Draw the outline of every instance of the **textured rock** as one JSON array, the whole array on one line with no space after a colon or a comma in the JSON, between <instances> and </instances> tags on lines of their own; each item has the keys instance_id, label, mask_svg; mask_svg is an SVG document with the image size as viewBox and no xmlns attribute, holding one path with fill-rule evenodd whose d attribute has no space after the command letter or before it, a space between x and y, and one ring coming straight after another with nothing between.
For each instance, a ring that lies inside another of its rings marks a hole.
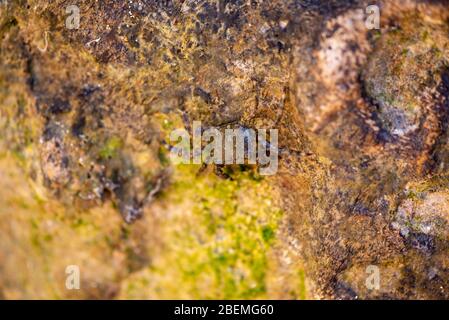
<instances>
[{"instance_id":1,"label":"textured rock","mask_svg":"<svg viewBox=\"0 0 449 320\"><path fill-rule=\"evenodd\" d=\"M349 299L362 298L449 298L447 206L449 78L448 1L381 1L381 30L370 30L365 26L367 1L152 1L76 1L82 18L79 30L65 27L67 1L18 0L0 7L0 130L2 189L0 204L0 229L4 240L0 245L0 295L9 298L333 298ZM251 166L176 166L169 160L169 132L181 128L191 130L193 121L202 121L204 127L279 129L279 172L273 177L262 177ZM75 292L64 289L64 270L68 264L79 264L83 275L82 290ZM366 267L376 265L382 277L379 291L366 288Z\"/></svg>"}]
</instances>

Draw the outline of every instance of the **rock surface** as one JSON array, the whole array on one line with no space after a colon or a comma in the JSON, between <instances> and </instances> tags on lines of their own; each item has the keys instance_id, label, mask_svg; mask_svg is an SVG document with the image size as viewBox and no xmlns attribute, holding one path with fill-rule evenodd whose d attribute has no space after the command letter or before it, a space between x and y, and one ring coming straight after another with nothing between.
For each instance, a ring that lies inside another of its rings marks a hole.
<instances>
[{"instance_id":1,"label":"rock surface","mask_svg":"<svg viewBox=\"0 0 449 320\"><path fill-rule=\"evenodd\" d=\"M381 11L380 30L370 30L366 25L368 1L310 1L292 0L260 1L220 0L154 1L21 0L0 2L0 186L0 298L219 298L449 299L448 167L449 57L449 6L447 1L378 1ZM169 160L170 131L181 128L191 130L193 121L201 121L205 127L279 129L279 170L275 176L261 177L253 166L176 165ZM66 266L79 265L81 273L81 291L65 289ZM80 29L68 29L66 7L75 4L80 10ZM380 288L366 287L367 267L376 266L380 273Z\"/></svg>"}]
</instances>

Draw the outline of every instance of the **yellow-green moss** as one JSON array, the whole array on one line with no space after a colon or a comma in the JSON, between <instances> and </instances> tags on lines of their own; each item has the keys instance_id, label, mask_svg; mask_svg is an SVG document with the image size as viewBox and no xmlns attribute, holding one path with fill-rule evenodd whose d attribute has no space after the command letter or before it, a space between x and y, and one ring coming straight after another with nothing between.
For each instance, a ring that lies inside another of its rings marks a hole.
<instances>
[{"instance_id":1,"label":"yellow-green moss","mask_svg":"<svg viewBox=\"0 0 449 320\"><path fill-rule=\"evenodd\" d=\"M160 260L127 284L124 297L143 297L141 284L145 279L152 284L146 296L162 298L173 297L219 299L265 298L267 288L267 275L269 271L268 256L271 247L276 241L276 232L282 213L275 205L267 182L252 179L249 172L234 173L234 180L227 180L217 177L209 169L198 174L199 166L181 165L175 170L173 186L163 195L166 202L174 204L184 212L172 213L176 216L167 219L163 232L166 251ZM157 283L161 277L171 277L173 284ZM178 291L182 286L182 293Z\"/></svg>"},{"instance_id":2,"label":"yellow-green moss","mask_svg":"<svg viewBox=\"0 0 449 320\"><path fill-rule=\"evenodd\" d=\"M123 146L123 142L120 138L116 137L110 137L106 142L103 148L100 150L99 155L101 159L106 160L104 159L109 159L115 156L122 147Z\"/></svg>"}]
</instances>

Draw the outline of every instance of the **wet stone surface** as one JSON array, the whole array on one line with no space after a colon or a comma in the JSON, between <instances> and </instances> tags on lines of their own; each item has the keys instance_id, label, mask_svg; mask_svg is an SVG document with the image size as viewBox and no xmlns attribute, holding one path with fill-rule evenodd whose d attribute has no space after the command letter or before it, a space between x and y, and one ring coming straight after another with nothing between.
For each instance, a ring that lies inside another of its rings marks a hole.
<instances>
[{"instance_id":1,"label":"wet stone surface","mask_svg":"<svg viewBox=\"0 0 449 320\"><path fill-rule=\"evenodd\" d=\"M80 29L66 28L65 1L17 0L0 10L0 180L5 191L0 197L0 228L3 238L0 249L0 296L10 298L263 298L418 299L449 298L448 168L449 164L448 124L449 114L449 14L447 1L379 1L381 30L370 30L365 26L367 1L303 1L299 0L253 1L76 1L81 13ZM170 160L170 132L183 127L191 132L193 121L201 121L205 128L279 129L279 170L275 176L261 177L255 166L174 165ZM75 259L85 271L84 290L69 294L64 288L63 267ZM367 266L377 265L382 277L380 290L370 290L365 286ZM17 276L15 265L31 265L40 273L35 278L28 268Z\"/></svg>"}]
</instances>

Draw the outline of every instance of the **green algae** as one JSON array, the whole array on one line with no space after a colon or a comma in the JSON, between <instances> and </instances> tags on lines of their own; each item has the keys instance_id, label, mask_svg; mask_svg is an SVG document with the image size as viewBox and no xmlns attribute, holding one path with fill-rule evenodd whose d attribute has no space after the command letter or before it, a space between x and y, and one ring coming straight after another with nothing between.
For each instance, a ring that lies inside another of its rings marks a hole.
<instances>
[{"instance_id":1,"label":"green algae","mask_svg":"<svg viewBox=\"0 0 449 320\"><path fill-rule=\"evenodd\" d=\"M100 158L104 160L109 159L115 157L123 146L123 140L117 137L110 137L106 142L104 146L100 151L99 154Z\"/></svg>"},{"instance_id":2,"label":"green algae","mask_svg":"<svg viewBox=\"0 0 449 320\"><path fill-rule=\"evenodd\" d=\"M267 278L269 274L269 253L276 240L276 233L282 214L281 210L275 206L266 181L257 182L251 179L249 172L234 173L234 180L222 179L208 171L198 174L199 166L180 165L176 167L173 184L164 194L164 200L175 203L186 211L167 223L165 237L167 249L163 258L136 279L136 283L132 280L127 287L127 295L132 296L139 293L139 283L158 278L157 273L172 276L177 285L182 286L185 296L191 298L226 299L265 298L267 291ZM156 290L163 297L177 294L166 289L170 286ZM207 283L207 291L201 288Z\"/></svg>"}]
</instances>

